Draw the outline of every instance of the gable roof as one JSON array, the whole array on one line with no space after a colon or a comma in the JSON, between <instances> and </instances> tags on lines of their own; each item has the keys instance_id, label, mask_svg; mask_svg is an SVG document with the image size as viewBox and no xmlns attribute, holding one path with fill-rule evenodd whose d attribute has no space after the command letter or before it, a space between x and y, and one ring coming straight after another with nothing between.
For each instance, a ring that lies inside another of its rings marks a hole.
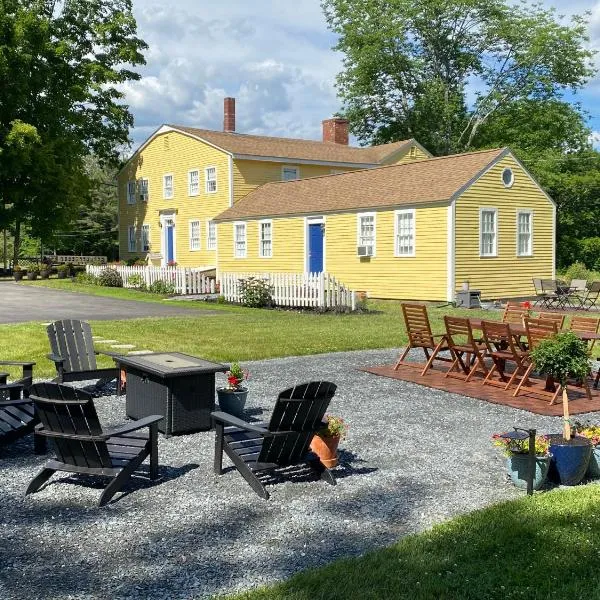
<instances>
[{"instance_id":1,"label":"gable roof","mask_svg":"<svg viewBox=\"0 0 600 600\"><path fill-rule=\"evenodd\" d=\"M232 207L215 217L215 221L227 221L240 219L322 213L361 209L368 209L449 201L459 195L490 167L511 152L504 148L415 161L408 163L361 170L335 175L322 176L285 182L274 182L265 184L251 192Z\"/></svg>"}]
</instances>

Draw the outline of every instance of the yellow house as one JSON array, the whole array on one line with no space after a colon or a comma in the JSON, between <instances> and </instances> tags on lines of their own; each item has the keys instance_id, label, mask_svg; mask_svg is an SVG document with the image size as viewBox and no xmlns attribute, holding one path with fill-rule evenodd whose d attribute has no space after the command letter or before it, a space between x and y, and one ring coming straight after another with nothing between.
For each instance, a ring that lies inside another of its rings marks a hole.
<instances>
[{"instance_id":1,"label":"yellow house","mask_svg":"<svg viewBox=\"0 0 600 600\"><path fill-rule=\"evenodd\" d=\"M196 266L217 267L217 248L220 244L213 218L235 204L253 190L267 182L298 179L426 159L431 155L414 140L409 140L365 148L348 146L348 121L336 118L323 121L323 141L278 138L235 133L235 103L233 98L225 98L224 131L215 131L165 124L146 140L123 167L118 176L119 202L119 245L121 260L138 257L156 265L165 265L173 261L182 266Z\"/></svg>"},{"instance_id":2,"label":"yellow house","mask_svg":"<svg viewBox=\"0 0 600 600\"><path fill-rule=\"evenodd\" d=\"M488 299L529 296L533 293L532 277L552 278L554 272L555 205L508 148L426 159L396 165L286 182L268 183L253 191L215 218L218 232L218 265L220 272L328 272L353 289L366 291L370 298L452 300L464 281Z\"/></svg>"}]
</instances>

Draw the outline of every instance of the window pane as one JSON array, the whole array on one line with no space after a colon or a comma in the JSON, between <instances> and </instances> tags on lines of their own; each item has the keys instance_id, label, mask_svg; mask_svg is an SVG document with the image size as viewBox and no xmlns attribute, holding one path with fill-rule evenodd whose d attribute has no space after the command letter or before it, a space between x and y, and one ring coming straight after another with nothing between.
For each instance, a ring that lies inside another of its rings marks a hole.
<instances>
[{"instance_id":1,"label":"window pane","mask_svg":"<svg viewBox=\"0 0 600 600\"><path fill-rule=\"evenodd\" d=\"M135 203L136 185L136 181L129 181L127 187L127 201L130 205L131 204Z\"/></svg>"},{"instance_id":2,"label":"window pane","mask_svg":"<svg viewBox=\"0 0 600 600\"><path fill-rule=\"evenodd\" d=\"M207 250L216 250L216 223L209 221L207 224Z\"/></svg>"},{"instance_id":3,"label":"window pane","mask_svg":"<svg viewBox=\"0 0 600 600\"><path fill-rule=\"evenodd\" d=\"M211 193L216 192L217 188L216 175L216 168L211 167L206 169L205 174L206 172L206 192Z\"/></svg>"},{"instance_id":4,"label":"window pane","mask_svg":"<svg viewBox=\"0 0 600 600\"><path fill-rule=\"evenodd\" d=\"M142 228L142 250L147 253L150 249L150 226L148 225L143 225Z\"/></svg>"},{"instance_id":5,"label":"window pane","mask_svg":"<svg viewBox=\"0 0 600 600\"><path fill-rule=\"evenodd\" d=\"M272 257L272 223L264 223L260 223L260 257Z\"/></svg>"},{"instance_id":6,"label":"window pane","mask_svg":"<svg viewBox=\"0 0 600 600\"><path fill-rule=\"evenodd\" d=\"M189 179L189 195L197 195L199 191L199 173L198 169L193 171L190 171L188 175Z\"/></svg>"},{"instance_id":7,"label":"window pane","mask_svg":"<svg viewBox=\"0 0 600 600\"><path fill-rule=\"evenodd\" d=\"M173 175L165 175L163 179L163 194L164 198L173 198Z\"/></svg>"},{"instance_id":8,"label":"window pane","mask_svg":"<svg viewBox=\"0 0 600 600\"><path fill-rule=\"evenodd\" d=\"M190 221L190 250L200 250L200 221Z\"/></svg>"},{"instance_id":9,"label":"window pane","mask_svg":"<svg viewBox=\"0 0 600 600\"><path fill-rule=\"evenodd\" d=\"M370 215L371 216L360 216L360 233L358 243L359 246L373 246L374 244L375 233L374 220L374 216Z\"/></svg>"},{"instance_id":10,"label":"window pane","mask_svg":"<svg viewBox=\"0 0 600 600\"><path fill-rule=\"evenodd\" d=\"M135 228L133 227L129 227L128 230L128 242L129 248L128 248L130 252L135 252L136 250L136 239Z\"/></svg>"},{"instance_id":11,"label":"window pane","mask_svg":"<svg viewBox=\"0 0 600 600\"><path fill-rule=\"evenodd\" d=\"M399 213L397 215L397 226L396 253L399 255L414 255L414 222L413 211Z\"/></svg>"},{"instance_id":12,"label":"window pane","mask_svg":"<svg viewBox=\"0 0 600 600\"><path fill-rule=\"evenodd\" d=\"M245 257L246 249L246 227L244 223L240 224L235 224L235 256L241 258Z\"/></svg>"},{"instance_id":13,"label":"window pane","mask_svg":"<svg viewBox=\"0 0 600 600\"><path fill-rule=\"evenodd\" d=\"M295 167L284 167L283 170L283 180L285 181L289 181L298 179L298 169Z\"/></svg>"},{"instance_id":14,"label":"window pane","mask_svg":"<svg viewBox=\"0 0 600 600\"><path fill-rule=\"evenodd\" d=\"M493 210L484 210L481 213L480 250L481 256L494 256L496 252L496 212Z\"/></svg>"}]
</instances>

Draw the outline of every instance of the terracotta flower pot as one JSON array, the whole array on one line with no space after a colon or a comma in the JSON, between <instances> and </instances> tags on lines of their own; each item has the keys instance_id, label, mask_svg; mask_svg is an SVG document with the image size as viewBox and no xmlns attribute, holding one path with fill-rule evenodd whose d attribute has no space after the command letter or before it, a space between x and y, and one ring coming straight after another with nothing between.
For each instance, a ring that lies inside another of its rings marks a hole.
<instances>
[{"instance_id":1,"label":"terracotta flower pot","mask_svg":"<svg viewBox=\"0 0 600 600\"><path fill-rule=\"evenodd\" d=\"M312 440L310 446L310 450L318 456L322 464L327 468L332 468L338 465L337 452L340 439L340 436L330 437L326 437L324 438L318 435L315 435Z\"/></svg>"}]
</instances>

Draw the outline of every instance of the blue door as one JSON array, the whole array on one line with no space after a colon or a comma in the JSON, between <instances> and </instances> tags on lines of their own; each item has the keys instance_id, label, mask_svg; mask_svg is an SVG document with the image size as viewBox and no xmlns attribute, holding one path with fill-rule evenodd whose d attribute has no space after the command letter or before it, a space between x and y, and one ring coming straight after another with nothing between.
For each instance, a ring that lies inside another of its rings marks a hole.
<instances>
[{"instance_id":1,"label":"blue door","mask_svg":"<svg viewBox=\"0 0 600 600\"><path fill-rule=\"evenodd\" d=\"M174 261L174 228L172 224L168 224L166 228L167 248L166 255L167 253L167 263Z\"/></svg>"},{"instance_id":2,"label":"blue door","mask_svg":"<svg viewBox=\"0 0 600 600\"><path fill-rule=\"evenodd\" d=\"M322 224L317 223L315 224L309 224L309 261L308 259L309 272L314 273L321 273L323 270L323 240L324 234Z\"/></svg>"}]
</instances>

